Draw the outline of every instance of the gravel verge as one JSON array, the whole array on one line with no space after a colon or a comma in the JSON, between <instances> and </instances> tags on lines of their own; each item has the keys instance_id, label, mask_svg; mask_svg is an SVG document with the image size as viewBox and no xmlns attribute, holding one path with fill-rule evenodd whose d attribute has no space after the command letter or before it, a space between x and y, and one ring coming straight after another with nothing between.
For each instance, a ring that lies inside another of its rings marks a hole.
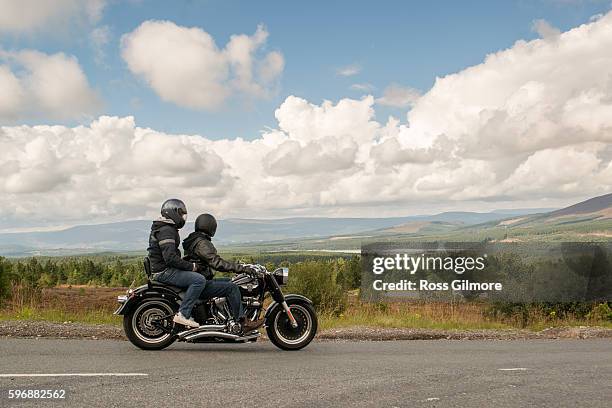
<instances>
[{"instance_id":1,"label":"gravel verge","mask_svg":"<svg viewBox=\"0 0 612 408\"><path fill-rule=\"evenodd\" d=\"M353 327L325 330L318 334L318 339L331 340L391 341L396 340L436 340L440 339L455 340L506 340L529 339L556 339L565 338L576 339L599 338L612 338L612 329L597 327L570 327L550 328L537 332L526 330L511 329L507 330L494 330L490 329L476 330L454 330L399 328Z\"/></svg>"},{"instance_id":2,"label":"gravel verge","mask_svg":"<svg viewBox=\"0 0 612 408\"><path fill-rule=\"evenodd\" d=\"M449 330L404 328L353 327L323 330L316 335L319 340L391 341L396 340L434 340L438 339L459 340L505 340L528 339L564 339L612 338L612 329L600 327L581 327L564 327L550 328L537 332L526 330ZM0 322L0 337L39 338L43 337L72 339L76 338L87 339L112 339L125 340L122 328L118 326L107 324L89 324L69 322L59 323L43 321L28 321L6 320Z\"/></svg>"}]
</instances>

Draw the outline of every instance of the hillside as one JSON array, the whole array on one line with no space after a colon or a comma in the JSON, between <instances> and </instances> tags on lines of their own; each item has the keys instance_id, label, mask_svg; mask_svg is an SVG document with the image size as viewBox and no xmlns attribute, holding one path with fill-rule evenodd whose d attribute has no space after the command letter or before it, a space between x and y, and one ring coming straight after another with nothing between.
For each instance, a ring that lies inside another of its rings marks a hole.
<instances>
[{"instance_id":1,"label":"hillside","mask_svg":"<svg viewBox=\"0 0 612 408\"><path fill-rule=\"evenodd\" d=\"M441 214L382 218L341 218L303 217L259 220L255 219L228 219L220 221L216 243L221 246L248 244L253 245L268 242L286 241L332 237L349 237L371 231L376 235L398 228L399 230L430 231L442 231L507 218L517 213L500 211L487 213L469 212L446 212ZM147 246L151 220L134 220L115 223L76 226L57 231L24 232L14 233L0 233L0 255L8 256L47 255L61 255L110 251L119 252L144 251ZM194 229L191 221L180 232L184 236Z\"/></svg>"},{"instance_id":2,"label":"hillside","mask_svg":"<svg viewBox=\"0 0 612 408\"><path fill-rule=\"evenodd\" d=\"M356 250L365 242L376 240L460 240L529 241L534 240L557 241L612 240L612 194L606 194L560 209L509 209L486 212L446 212L437 214L382 218L346 218L300 217L280 219L228 219L220 221L216 242L220 247L233 248L252 248L265 251L290 250ZM84 253L144 251L147 246L150 220L134 220L115 223L76 226L58 231L24 232L20 233L0 233L0 256L53 255L63 255ZM194 228L192 222L180 231L183 237Z\"/></svg>"},{"instance_id":3,"label":"hillside","mask_svg":"<svg viewBox=\"0 0 612 408\"><path fill-rule=\"evenodd\" d=\"M438 240L459 241L476 241L489 240L503 242L556 241L612 241L612 194L606 194L557 210L533 213L517 212L509 216L510 210L504 216L478 223L471 224L449 221L440 221L438 216L435 220L414 220L387 228L363 232L358 235L338 237L334 236L321 239L306 239L289 242L275 242L260 246L271 250L287 249L296 250L356 250L365 242L382 241L434 241Z\"/></svg>"},{"instance_id":4,"label":"hillside","mask_svg":"<svg viewBox=\"0 0 612 408\"><path fill-rule=\"evenodd\" d=\"M540 214L520 217L505 220L500 224L508 226L516 227L520 226L524 227L531 226L545 226L571 224L580 224L587 223L591 221L603 221L612 218L612 194L601 195L561 209Z\"/></svg>"}]
</instances>

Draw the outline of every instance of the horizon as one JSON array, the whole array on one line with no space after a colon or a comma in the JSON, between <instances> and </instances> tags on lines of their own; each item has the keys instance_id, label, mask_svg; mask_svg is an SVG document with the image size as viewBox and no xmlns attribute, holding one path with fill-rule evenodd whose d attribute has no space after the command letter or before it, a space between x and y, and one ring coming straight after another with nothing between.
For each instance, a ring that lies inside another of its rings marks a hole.
<instances>
[{"instance_id":1,"label":"horizon","mask_svg":"<svg viewBox=\"0 0 612 408\"><path fill-rule=\"evenodd\" d=\"M329 217L313 216L291 217L269 218L223 218L218 220L219 222L228 221L279 221L297 219L378 219L401 218L407 218L430 217L450 213L461 213L488 214L499 213L500 215L507 214L503 211L540 211L551 212L562 208L507 208L505 209L495 209L488 211L446 211L427 214L421 214L385 217ZM155 219L143 218L137 219L128 219L109 222L93 223L89 224L85 223L79 224L59 226L51 226L39 229L35 227L24 229L14 229L8 230L4 229L0 229L0 234L51 232L58 232L67 230L72 228L86 226L96 226L101 225L118 224L130 222L145 221L151 222ZM195 222L188 219L186 225ZM538 214L536 212L525 214Z\"/></svg>"}]
</instances>

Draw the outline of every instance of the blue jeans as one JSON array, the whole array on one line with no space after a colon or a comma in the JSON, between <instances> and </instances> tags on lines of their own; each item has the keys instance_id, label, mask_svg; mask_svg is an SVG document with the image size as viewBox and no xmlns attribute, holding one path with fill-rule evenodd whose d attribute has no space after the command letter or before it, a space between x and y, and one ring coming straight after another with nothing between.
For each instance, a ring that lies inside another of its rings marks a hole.
<instances>
[{"instance_id":1,"label":"blue jeans","mask_svg":"<svg viewBox=\"0 0 612 408\"><path fill-rule=\"evenodd\" d=\"M202 299L210 299L216 297L226 297L230 306L233 317L238 322L244 313L243 305L242 304L240 291L237 285L228 280L222 279L214 279L206 282L206 286L200 295Z\"/></svg>"},{"instance_id":2,"label":"blue jeans","mask_svg":"<svg viewBox=\"0 0 612 408\"><path fill-rule=\"evenodd\" d=\"M167 268L156 277L156 280L161 283L165 283L182 288L187 288L186 292L182 301L179 311L185 318L190 318L193 307L200 296L206 285L206 280L200 273L172 268Z\"/></svg>"}]
</instances>

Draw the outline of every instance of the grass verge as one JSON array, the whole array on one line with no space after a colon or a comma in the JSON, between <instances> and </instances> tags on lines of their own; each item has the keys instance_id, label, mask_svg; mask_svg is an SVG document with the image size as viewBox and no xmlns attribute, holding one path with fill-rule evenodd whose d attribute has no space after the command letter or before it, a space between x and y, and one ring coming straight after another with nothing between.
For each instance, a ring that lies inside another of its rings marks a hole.
<instances>
[{"instance_id":1,"label":"grass verge","mask_svg":"<svg viewBox=\"0 0 612 408\"><path fill-rule=\"evenodd\" d=\"M319 313L319 326L320 330L351 327L405 328L441 330L475 330L494 329L498 330L524 328L537 331L550 327L573 326L596 326L612 328L612 322L605 319L595 319L575 318L572 314L561 317L535 310L527 317L496 318L488 316L486 303L441 303L429 302L364 303L353 296L342 314ZM27 320L57 322L78 322L92 324L106 324L121 325L121 317L112 315L117 306L116 295L126 293L124 288L64 287L48 288L34 293L15 292L11 301L0 310L0 320Z\"/></svg>"},{"instance_id":2,"label":"grass verge","mask_svg":"<svg viewBox=\"0 0 612 408\"><path fill-rule=\"evenodd\" d=\"M112 312L103 309L99 310L90 310L78 312L54 309L47 309L33 308L28 306L18 309L0 310L0 320L18 320L41 321L46 321L59 323L68 322L75 322L91 324L106 324L121 325L121 317L113 315Z\"/></svg>"}]
</instances>

